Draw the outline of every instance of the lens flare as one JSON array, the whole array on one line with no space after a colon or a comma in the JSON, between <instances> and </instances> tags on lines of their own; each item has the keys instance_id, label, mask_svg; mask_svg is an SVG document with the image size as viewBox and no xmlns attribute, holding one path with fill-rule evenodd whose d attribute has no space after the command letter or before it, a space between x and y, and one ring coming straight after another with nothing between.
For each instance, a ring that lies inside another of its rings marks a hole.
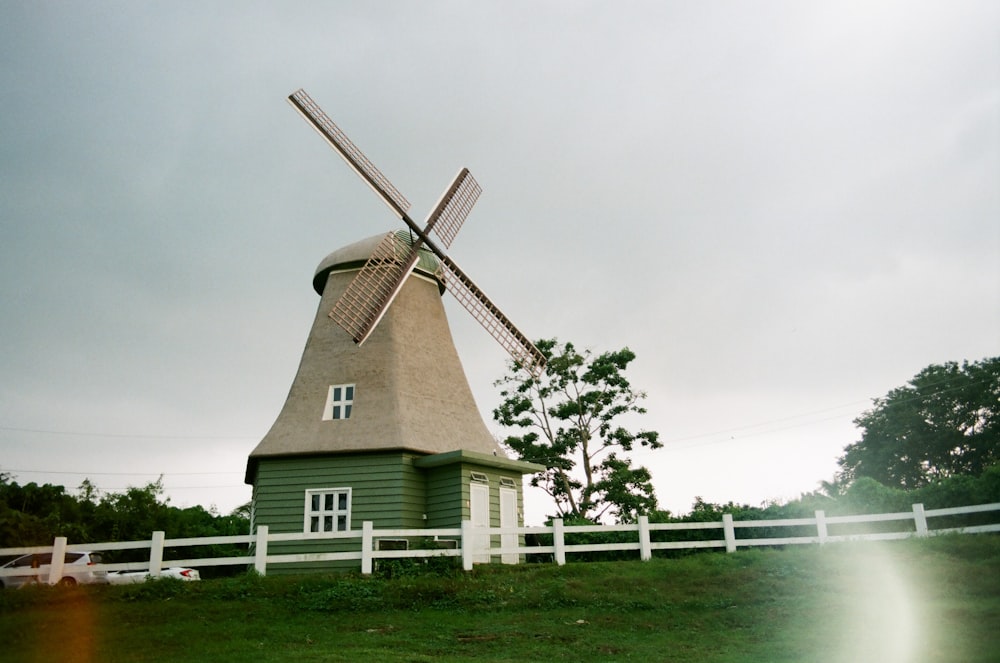
<instances>
[{"instance_id":1,"label":"lens flare","mask_svg":"<svg viewBox=\"0 0 1000 663\"><path fill-rule=\"evenodd\" d=\"M844 549L841 564L844 602L841 607L845 612L837 638L839 643L830 661L876 661L880 663L909 663L917 659L921 648L921 641L925 638L917 608L920 604L919 585L915 582L913 570L908 567L904 557L892 554L887 548L870 543Z\"/></svg>"}]
</instances>

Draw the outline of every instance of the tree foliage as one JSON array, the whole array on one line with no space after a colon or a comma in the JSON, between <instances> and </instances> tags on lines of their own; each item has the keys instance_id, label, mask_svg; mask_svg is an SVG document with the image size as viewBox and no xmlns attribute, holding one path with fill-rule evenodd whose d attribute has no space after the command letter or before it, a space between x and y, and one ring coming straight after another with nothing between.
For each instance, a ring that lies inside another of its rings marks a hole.
<instances>
[{"instance_id":1,"label":"tree foliage","mask_svg":"<svg viewBox=\"0 0 1000 663\"><path fill-rule=\"evenodd\" d=\"M91 481L85 480L76 495L72 495L62 486L31 483L20 485L12 480L10 475L0 474L0 547L11 547L50 544L56 536L65 536L74 544L101 542L148 540L153 531L164 531L168 538L200 537L245 534L249 527L248 518L236 512L223 516L198 506L185 508L173 507L163 495L162 480L116 492L101 493Z\"/></svg>"},{"instance_id":2,"label":"tree foliage","mask_svg":"<svg viewBox=\"0 0 1000 663\"><path fill-rule=\"evenodd\" d=\"M913 489L951 476L964 475L979 476L989 466L1000 461L1000 356L973 363L930 365L903 386L892 390L854 422L864 431L861 440L848 446L840 460L839 482L847 483L867 476L886 486Z\"/></svg>"},{"instance_id":3,"label":"tree foliage","mask_svg":"<svg viewBox=\"0 0 1000 663\"><path fill-rule=\"evenodd\" d=\"M640 404L646 395L632 388L624 373L636 355L627 348L594 356L589 350L580 352L570 343L561 344L554 338L536 343L548 361L544 374L537 379L527 375L512 363L506 376L494 383L501 388L502 403L493 411L493 419L504 426L522 432L506 437L504 442L520 459L544 465L546 470L532 476L531 485L541 488L553 497L559 516L596 520L607 514L625 522L656 508L656 502L649 472L645 467L633 467L626 454L638 446L655 449L661 447L656 431L632 432L619 423L622 418L647 412Z\"/></svg>"}]
</instances>

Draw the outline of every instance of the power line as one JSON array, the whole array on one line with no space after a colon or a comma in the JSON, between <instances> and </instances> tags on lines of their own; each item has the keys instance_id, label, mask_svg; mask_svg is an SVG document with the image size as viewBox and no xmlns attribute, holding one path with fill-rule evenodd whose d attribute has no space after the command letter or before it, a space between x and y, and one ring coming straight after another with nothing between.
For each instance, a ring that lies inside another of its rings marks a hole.
<instances>
[{"instance_id":1,"label":"power line","mask_svg":"<svg viewBox=\"0 0 1000 663\"><path fill-rule=\"evenodd\" d=\"M685 442L702 438L737 433L757 428L767 427L780 423L835 411L848 407L854 407L859 401L842 405L766 421L758 423L678 438L670 439L663 442L665 446L672 445L679 442ZM757 435L769 432L773 432L811 425L840 418L844 415L837 415L811 421L801 422L796 424L749 433L745 433L743 436ZM697 444L683 446L683 448L698 446ZM707 445L716 442L706 442Z\"/></svg>"},{"instance_id":2,"label":"power line","mask_svg":"<svg viewBox=\"0 0 1000 663\"><path fill-rule=\"evenodd\" d=\"M133 476L137 477L146 476L190 476L213 475L235 475L242 474L242 472L232 471L208 472L99 472L75 471L33 470L29 469L8 468L3 471L33 474L53 474L107 476Z\"/></svg>"},{"instance_id":3,"label":"power line","mask_svg":"<svg viewBox=\"0 0 1000 663\"><path fill-rule=\"evenodd\" d=\"M77 431L67 431L0 426L0 430L4 431L81 437L148 439L191 440L249 440L258 438L251 436L204 436L182 435L147 434L101 433Z\"/></svg>"},{"instance_id":4,"label":"power line","mask_svg":"<svg viewBox=\"0 0 1000 663\"><path fill-rule=\"evenodd\" d=\"M196 490L220 490L243 489L250 490L250 485L242 484L213 485L211 486L162 486L163 491ZM137 487L132 486L118 487L111 487L95 486L100 493L104 493L121 491L125 491Z\"/></svg>"},{"instance_id":5,"label":"power line","mask_svg":"<svg viewBox=\"0 0 1000 663\"><path fill-rule=\"evenodd\" d=\"M780 427L751 432L742 432L784 422L834 411L871 401L877 404L894 406L906 403L922 401L935 396L962 389L970 385L986 383L986 379L968 381L963 384L934 390L929 393L916 393L908 398L897 399L889 403L886 396L847 403L842 405L754 424L664 441L664 448L686 449L734 441L734 436L728 439L712 440L684 445L673 445L675 443L728 434L738 434L742 438L808 426L838 419L843 415L837 415ZM950 377L942 380L918 386L912 384L912 380L902 387L894 388L890 393L900 391L916 391L920 389L928 389L948 384L952 381Z\"/></svg>"},{"instance_id":6,"label":"power line","mask_svg":"<svg viewBox=\"0 0 1000 663\"><path fill-rule=\"evenodd\" d=\"M912 383L918 376L913 377L903 386L894 388L885 396L852 401L844 404L748 425L671 439L664 441L664 448L683 449L732 441L733 437L721 440L712 440L685 445L676 445L679 443L741 432L834 411L868 402L883 403L892 392L922 389L926 390L951 383L953 376L948 376L941 380L917 386ZM187 440L255 440L258 436L211 436L128 433L101 433L0 426L0 431L4 431L82 437ZM22 470L10 469L6 471L42 474L65 474L107 476L159 476L166 473L71 472L40 470ZM910 398L894 400L893 404L900 404L919 400L960 389L970 384L981 384L986 382L988 377L958 385L937 390L927 394L915 394ZM816 420L749 433L741 433L741 438L807 426L837 419L842 415L837 415ZM240 474L240 472L203 472L199 473L168 473L177 476L191 476L209 474Z\"/></svg>"}]
</instances>

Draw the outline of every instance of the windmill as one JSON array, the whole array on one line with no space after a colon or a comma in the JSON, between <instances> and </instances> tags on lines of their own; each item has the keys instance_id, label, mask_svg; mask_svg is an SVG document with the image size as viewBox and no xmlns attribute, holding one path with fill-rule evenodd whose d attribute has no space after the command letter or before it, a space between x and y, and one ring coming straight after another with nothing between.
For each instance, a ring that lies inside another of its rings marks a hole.
<instances>
[{"instance_id":1,"label":"windmill","mask_svg":"<svg viewBox=\"0 0 1000 663\"><path fill-rule=\"evenodd\" d=\"M514 358L515 363L537 377L544 368L544 357L431 238L431 232L448 248L481 192L468 170L462 168L421 226L408 217L409 203L301 89L289 97L292 104L405 224L407 228L362 239L327 254L314 271L312 285L320 301L286 400L270 429L248 456L245 482L253 486L252 520L276 533L301 532L310 536L355 531L366 522L397 531L435 527L458 527L466 519L483 526L516 527L522 521L523 476L545 470L544 466L508 457L487 428L474 399L452 339L442 300L444 288L451 292ZM302 563L288 572L351 567L344 541L298 539L272 543L268 553L302 555ZM505 562L517 563L518 555L503 555Z\"/></svg>"},{"instance_id":2,"label":"windmill","mask_svg":"<svg viewBox=\"0 0 1000 663\"><path fill-rule=\"evenodd\" d=\"M388 310L418 261L420 248L427 247L439 261L438 276L448 290L514 359L516 364L537 377L544 370L545 357L429 235L432 231L448 249L482 191L467 168L462 168L428 216L422 227L409 216L410 203L301 88L288 97L289 102L302 116L370 187L415 236L414 242L406 242L395 233L387 234L329 313L329 317L352 336L355 343L363 345Z\"/></svg>"}]
</instances>

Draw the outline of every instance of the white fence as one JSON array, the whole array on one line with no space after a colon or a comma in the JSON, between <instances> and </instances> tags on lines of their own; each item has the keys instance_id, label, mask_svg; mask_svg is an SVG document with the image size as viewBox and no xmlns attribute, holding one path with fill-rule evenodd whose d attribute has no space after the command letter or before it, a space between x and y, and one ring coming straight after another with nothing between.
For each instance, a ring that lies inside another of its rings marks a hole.
<instances>
[{"instance_id":1,"label":"white fence","mask_svg":"<svg viewBox=\"0 0 1000 663\"><path fill-rule=\"evenodd\" d=\"M551 526L504 528L477 528L465 520L460 528L432 529L374 529L372 521L365 521L360 531L321 534L299 533L270 533L267 526L259 526L254 534L200 538L166 539L163 532L154 532L150 541L69 544L65 537L57 537L52 546L0 548L0 558L36 553L52 553L52 563L31 569L32 573L54 585L64 576L63 556L67 550L95 552L149 549L148 562L97 564L89 568L94 571L146 571L155 578L165 567L207 567L231 565L252 566L263 575L271 565L340 561L357 562L363 575L372 573L375 560L445 556L460 557L463 569L472 570L474 563L496 560L516 560L528 555L544 555L560 565L565 564L567 554L616 551L635 551L641 560L650 560L654 551L720 547L731 553L741 547L816 544L846 541L892 540L946 533L970 534L1000 531L1000 522L960 527L930 527L929 519L1000 511L1000 503L928 510L916 503L909 512L848 516L826 516L823 510L808 518L734 521L728 513L718 522L651 523L643 515L636 524L569 526L555 519ZM357 550L343 552L269 554L269 543L297 541L320 542L326 540L339 543L357 541ZM247 546L247 555L164 560L164 550L211 545ZM455 548L380 549L378 541L404 539L408 540L455 541ZM816 533L794 536L738 537L738 531L791 527L806 528ZM829 530L876 523L896 523L892 531L831 534ZM574 535L618 533L625 541L609 543L572 543ZM721 536L699 540L655 540L672 536L663 532L681 533L714 530ZM529 535L549 539L545 545L526 545L521 542ZM24 575L25 569L0 569L0 576Z\"/></svg>"}]
</instances>

